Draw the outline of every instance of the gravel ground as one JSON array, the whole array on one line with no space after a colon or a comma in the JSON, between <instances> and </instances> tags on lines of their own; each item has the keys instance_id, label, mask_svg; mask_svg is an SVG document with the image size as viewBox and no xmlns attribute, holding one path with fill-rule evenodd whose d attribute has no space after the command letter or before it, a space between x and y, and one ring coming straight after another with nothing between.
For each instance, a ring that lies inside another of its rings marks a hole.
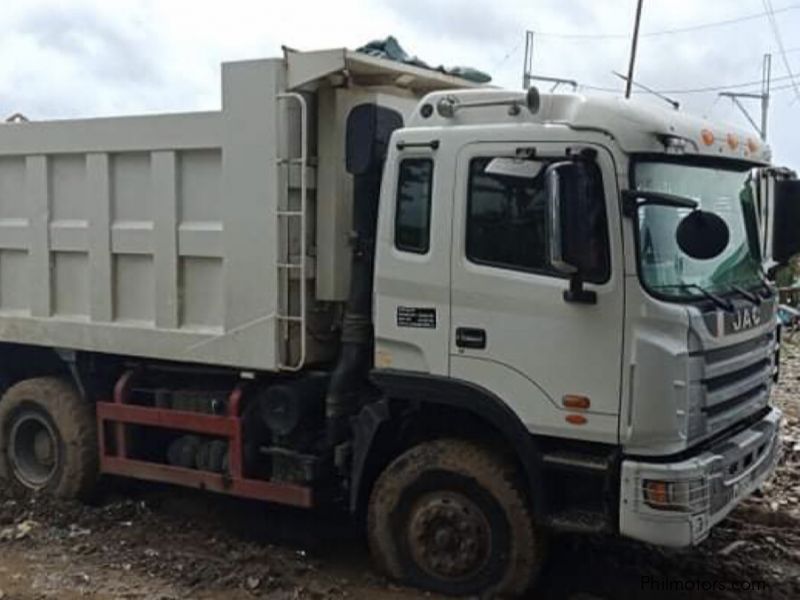
<instances>
[{"instance_id":1,"label":"gravel ground","mask_svg":"<svg viewBox=\"0 0 800 600\"><path fill-rule=\"evenodd\" d=\"M18 498L0 489L0 600L71 599L181 599L235 600L259 598L289 600L353 598L396 600L433 596L393 586L371 571L362 539L336 517L265 507L261 504L171 488L114 481L106 483L100 498L92 505ZM777 476L712 532L711 538L699 547L685 551L667 551L621 540L562 537L555 541L535 598L593 600L728 598L800 599L800 346L787 346L783 354L782 380L774 398L786 413L784 440L785 452Z\"/></svg>"}]
</instances>

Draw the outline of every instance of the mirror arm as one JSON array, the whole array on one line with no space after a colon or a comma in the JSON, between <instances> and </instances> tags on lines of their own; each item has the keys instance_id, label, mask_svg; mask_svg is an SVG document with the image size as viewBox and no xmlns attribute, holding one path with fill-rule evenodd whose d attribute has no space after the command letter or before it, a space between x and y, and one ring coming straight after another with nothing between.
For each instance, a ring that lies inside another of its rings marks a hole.
<instances>
[{"instance_id":1,"label":"mirror arm","mask_svg":"<svg viewBox=\"0 0 800 600\"><path fill-rule=\"evenodd\" d=\"M630 218L636 217L640 203L638 199L635 195L630 194L629 195L625 189L622 194L622 210L623 216Z\"/></svg>"},{"instance_id":2,"label":"mirror arm","mask_svg":"<svg viewBox=\"0 0 800 600\"><path fill-rule=\"evenodd\" d=\"M698 208L698 202L692 199L666 193L631 190L622 190L622 201L623 215L627 217L635 217L639 207L651 205L672 207L677 208L685 208L693 210Z\"/></svg>"},{"instance_id":3,"label":"mirror arm","mask_svg":"<svg viewBox=\"0 0 800 600\"><path fill-rule=\"evenodd\" d=\"M597 304L597 293L592 290L588 290L583 287L583 279L580 273L575 273L570 276L569 288L563 292L563 297L564 301L569 303L590 304Z\"/></svg>"}]
</instances>

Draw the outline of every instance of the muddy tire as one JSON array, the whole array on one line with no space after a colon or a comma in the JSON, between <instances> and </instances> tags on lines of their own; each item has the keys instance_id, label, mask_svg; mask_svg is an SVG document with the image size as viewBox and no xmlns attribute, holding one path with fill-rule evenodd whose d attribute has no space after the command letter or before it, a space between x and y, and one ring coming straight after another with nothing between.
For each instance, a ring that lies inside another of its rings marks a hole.
<instances>
[{"instance_id":1,"label":"muddy tire","mask_svg":"<svg viewBox=\"0 0 800 600\"><path fill-rule=\"evenodd\" d=\"M88 498L93 491L98 474L97 432L93 407L83 399L75 388L64 380L52 377L44 377L21 381L7 390L0 401L0 475L8 484L22 491L43 493L60 498Z\"/></svg>"},{"instance_id":2,"label":"muddy tire","mask_svg":"<svg viewBox=\"0 0 800 600\"><path fill-rule=\"evenodd\" d=\"M417 445L398 457L379 477L372 491L368 509L368 534L371 552L378 565L392 578L439 593L458 596L487 594L508 597L518 597L525 593L534 582L544 558L544 534L536 529L513 466L477 444L455 439L443 439Z\"/></svg>"}]
</instances>

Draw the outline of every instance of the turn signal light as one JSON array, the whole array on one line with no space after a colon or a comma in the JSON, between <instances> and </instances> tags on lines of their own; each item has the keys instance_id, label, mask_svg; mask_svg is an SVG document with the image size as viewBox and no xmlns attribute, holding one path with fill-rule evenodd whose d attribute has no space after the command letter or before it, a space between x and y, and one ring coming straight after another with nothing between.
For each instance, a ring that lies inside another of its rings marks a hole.
<instances>
[{"instance_id":1,"label":"turn signal light","mask_svg":"<svg viewBox=\"0 0 800 600\"><path fill-rule=\"evenodd\" d=\"M707 509L710 501L707 483L702 480L668 481L645 479L642 483L643 499L648 506L657 510L686 512L697 513Z\"/></svg>"},{"instance_id":2,"label":"turn signal light","mask_svg":"<svg viewBox=\"0 0 800 600\"><path fill-rule=\"evenodd\" d=\"M565 417L565 420L572 425L583 425L587 423L587 420L585 416L578 414L570 414Z\"/></svg>"},{"instance_id":3,"label":"turn signal light","mask_svg":"<svg viewBox=\"0 0 800 600\"><path fill-rule=\"evenodd\" d=\"M644 483L644 494L647 504L655 508L661 508L669 505L669 495L667 482L651 480L646 480Z\"/></svg>"},{"instance_id":4,"label":"turn signal light","mask_svg":"<svg viewBox=\"0 0 800 600\"><path fill-rule=\"evenodd\" d=\"M562 397L562 404L565 408L574 409L590 409L590 400L587 396L577 395L568 394Z\"/></svg>"}]
</instances>

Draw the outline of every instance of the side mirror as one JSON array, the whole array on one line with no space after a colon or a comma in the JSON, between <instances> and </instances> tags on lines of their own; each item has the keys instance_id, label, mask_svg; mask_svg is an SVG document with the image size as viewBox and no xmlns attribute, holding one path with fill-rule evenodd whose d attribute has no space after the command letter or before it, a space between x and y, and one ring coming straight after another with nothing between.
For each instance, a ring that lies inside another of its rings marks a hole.
<instances>
[{"instance_id":1,"label":"side mirror","mask_svg":"<svg viewBox=\"0 0 800 600\"><path fill-rule=\"evenodd\" d=\"M601 181L595 164L584 160L553 163L546 172L547 216L549 244L549 261L552 267L562 273L570 276L570 288L564 294L565 301L591 304L596 303L596 293L583 288L584 279L598 274L599 269L607 268L608 262L607 254L605 211ZM598 238L599 231L603 236Z\"/></svg>"},{"instance_id":2,"label":"side mirror","mask_svg":"<svg viewBox=\"0 0 800 600\"><path fill-rule=\"evenodd\" d=\"M780 265L785 265L796 255L800 252L800 180L795 179L775 180L774 187L773 206L772 259Z\"/></svg>"}]
</instances>

